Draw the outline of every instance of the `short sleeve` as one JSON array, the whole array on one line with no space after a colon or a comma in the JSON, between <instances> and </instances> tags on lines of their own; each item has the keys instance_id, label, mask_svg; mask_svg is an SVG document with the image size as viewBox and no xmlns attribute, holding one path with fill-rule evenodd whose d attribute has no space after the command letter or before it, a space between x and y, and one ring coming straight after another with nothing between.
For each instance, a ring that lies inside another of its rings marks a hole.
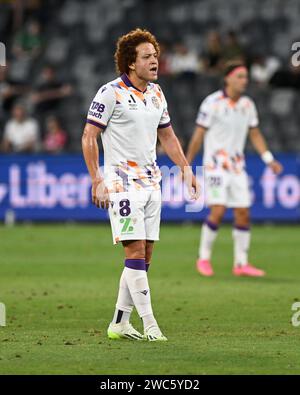
<instances>
[{"instance_id":1,"label":"short sleeve","mask_svg":"<svg viewBox=\"0 0 300 395\"><path fill-rule=\"evenodd\" d=\"M167 127L171 125L171 121L168 110L167 102L163 93L161 89L162 88L159 88L162 96L163 110L161 118L159 124L158 128L163 128Z\"/></svg>"},{"instance_id":2,"label":"short sleeve","mask_svg":"<svg viewBox=\"0 0 300 395\"><path fill-rule=\"evenodd\" d=\"M196 120L196 124L199 126L206 128L207 128L211 127L212 123L213 113L213 108L211 104L206 100L204 100L200 106L199 109Z\"/></svg>"},{"instance_id":3,"label":"short sleeve","mask_svg":"<svg viewBox=\"0 0 300 395\"><path fill-rule=\"evenodd\" d=\"M259 123L258 115L256 107L253 101L251 99L250 104L250 109L249 124L249 128L253 128L258 127Z\"/></svg>"},{"instance_id":4,"label":"short sleeve","mask_svg":"<svg viewBox=\"0 0 300 395\"><path fill-rule=\"evenodd\" d=\"M99 89L92 102L89 109L87 117L87 122L104 130L106 127L113 113L116 102L116 98L114 88L110 85L105 85Z\"/></svg>"}]
</instances>

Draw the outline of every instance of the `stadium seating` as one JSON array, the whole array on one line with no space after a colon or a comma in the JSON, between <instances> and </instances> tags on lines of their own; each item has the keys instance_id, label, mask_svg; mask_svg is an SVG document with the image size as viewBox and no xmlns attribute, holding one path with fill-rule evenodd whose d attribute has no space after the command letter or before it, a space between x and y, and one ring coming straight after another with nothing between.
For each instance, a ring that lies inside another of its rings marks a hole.
<instances>
[{"instance_id":1,"label":"stadium seating","mask_svg":"<svg viewBox=\"0 0 300 395\"><path fill-rule=\"evenodd\" d=\"M38 80L39 71L46 62L56 66L59 76L72 81L75 88L73 98L62 104L61 113L71 137L70 149L75 150L80 149L80 138L88 106L96 91L102 84L115 76L113 59L114 45L119 35L138 26L150 29L159 39L171 44L182 40L201 55L203 50L205 36L210 29L218 30L222 34L233 28L238 34L241 42L252 54L254 50L260 53L276 55L284 64L288 64L291 54L291 44L297 37L299 24L297 19L300 9L298 0L286 0L282 9L282 2L278 0L251 1L243 0L233 0L226 2L219 0L193 0L186 2L168 0L162 1L156 0L92 1L66 0L60 2L54 1L42 7L55 7L50 14L50 23L43 27L46 45L41 58L22 69L22 64L13 64L17 73L21 69L34 84ZM257 103L263 131L267 137L272 149L276 151L295 151L299 149L300 139L297 124L299 124L299 92L292 89L274 89L250 84L249 93ZM169 104L169 109L176 131L186 142L192 132L198 107L202 99L220 86L220 78L201 73L191 80L165 76L160 77L160 83L165 91ZM232 26L232 15L235 15L236 25ZM1 20L6 18L6 13L1 11Z\"/></svg>"}]
</instances>

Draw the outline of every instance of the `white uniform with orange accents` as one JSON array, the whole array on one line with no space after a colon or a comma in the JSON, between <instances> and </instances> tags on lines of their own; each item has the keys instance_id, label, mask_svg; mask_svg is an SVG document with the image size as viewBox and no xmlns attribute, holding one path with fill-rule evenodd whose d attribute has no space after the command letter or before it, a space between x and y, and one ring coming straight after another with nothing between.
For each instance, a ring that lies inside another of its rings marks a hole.
<instances>
[{"instance_id":1,"label":"white uniform with orange accents","mask_svg":"<svg viewBox=\"0 0 300 395\"><path fill-rule=\"evenodd\" d=\"M204 149L203 164L205 167L205 189L207 205L223 205L229 207L249 207L251 203L248 182L248 177L245 169L244 150L249 129L258 126L258 118L255 105L249 97L243 96L236 102L232 101L222 89L208 96L201 105L197 116L196 125L207 128L204 139Z\"/></svg>"},{"instance_id":2,"label":"white uniform with orange accents","mask_svg":"<svg viewBox=\"0 0 300 395\"><path fill-rule=\"evenodd\" d=\"M170 125L170 118L168 113L166 100L160 87L154 83L149 83L144 93L133 86L127 75L123 74L122 76L108 83L100 88L91 104L86 121L102 129L101 135L104 151L104 175L106 185L109 191L112 204L109 211L114 243L124 240L159 240L159 234L161 199L160 186L161 174L156 162L157 129L166 127Z\"/></svg>"}]
</instances>

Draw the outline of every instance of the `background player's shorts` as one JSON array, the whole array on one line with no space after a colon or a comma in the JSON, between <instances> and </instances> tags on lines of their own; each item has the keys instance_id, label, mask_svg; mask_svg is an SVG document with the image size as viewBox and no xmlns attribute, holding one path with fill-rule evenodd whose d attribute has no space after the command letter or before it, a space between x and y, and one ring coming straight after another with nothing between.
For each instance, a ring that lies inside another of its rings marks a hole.
<instances>
[{"instance_id":1,"label":"background player's shorts","mask_svg":"<svg viewBox=\"0 0 300 395\"><path fill-rule=\"evenodd\" d=\"M142 190L138 191L134 190L127 192L110 193L110 199L112 204L108 210L112 229L113 243L115 244L120 241L129 240L159 240L160 219L161 207L161 189L156 190Z\"/></svg>"},{"instance_id":2,"label":"background player's shorts","mask_svg":"<svg viewBox=\"0 0 300 395\"><path fill-rule=\"evenodd\" d=\"M249 188L248 176L246 172L236 173L220 169L214 170L206 170L205 175L205 185L206 203L208 206L215 205L222 205L233 208L246 207L250 207L251 202Z\"/></svg>"}]
</instances>

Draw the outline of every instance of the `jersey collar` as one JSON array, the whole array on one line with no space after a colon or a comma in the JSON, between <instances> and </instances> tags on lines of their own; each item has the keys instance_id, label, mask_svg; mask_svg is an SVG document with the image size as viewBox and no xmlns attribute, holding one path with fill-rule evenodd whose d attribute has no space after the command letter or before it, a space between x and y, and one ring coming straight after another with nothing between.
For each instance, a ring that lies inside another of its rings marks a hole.
<instances>
[{"instance_id":1,"label":"jersey collar","mask_svg":"<svg viewBox=\"0 0 300 395\"><path fill-rule=\"evenodd\" d=\"M130 80L127 74L125 73L124 72L121 76L122 81L129 87L133 87L136 90L142 93L145 93L147 90L147 86L146 89L143 91L135 87Z\"/></svg>"},{"instance_id":2,"label":"jersey collar","mask_svg":"<svg viewBox=\"0 0 300 395\"><path fill-rule=\"evenodd\" d=\"M233 106L237 105L239 103L242 96L239 97L237 101L236 99L236 101L231 99L228 95L225 88L222 89L223 97L227 99L228 99L230 104Z\"/></svg>"}]
</instances>

